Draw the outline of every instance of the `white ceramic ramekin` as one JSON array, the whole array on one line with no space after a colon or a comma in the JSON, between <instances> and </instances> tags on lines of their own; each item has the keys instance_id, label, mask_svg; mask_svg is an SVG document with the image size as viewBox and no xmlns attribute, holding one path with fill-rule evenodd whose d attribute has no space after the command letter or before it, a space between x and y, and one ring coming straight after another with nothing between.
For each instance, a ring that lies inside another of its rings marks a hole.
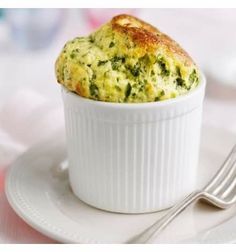
<instances>
[{"instance_id":1,"label":"white ceramic ramekin","mask_svg":"<svg viewBox=\"0 0 236 252\"><path fill-rule=\"evenodd\" d=\"M202 81L196 89L181 97L160 102L133 104L107 103L83 98L63 88L62 91L64 106L69 164L69 174L70 182L73 192L83 201L95 207L110 211L125 213L140 213L151 212L168 208L195 189L198 159L202 109L205 87L205 78L202 76Z\"/></svg>"}]
</instances>

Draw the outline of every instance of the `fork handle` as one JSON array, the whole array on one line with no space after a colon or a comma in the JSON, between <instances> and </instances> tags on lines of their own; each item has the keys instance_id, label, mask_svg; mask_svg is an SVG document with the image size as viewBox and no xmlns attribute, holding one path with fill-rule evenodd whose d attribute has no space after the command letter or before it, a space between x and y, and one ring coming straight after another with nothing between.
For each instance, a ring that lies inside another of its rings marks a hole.
<instances>
[{"instance_id":1,"label":"fork handle","mask_svg":"<svg viewBox=\"0 0 236 252\"><path fill-rule=\"evenodd\" d=\"M150 238L152 238L157 235L177 216L192 203L196 201L201 198L202 198L203 194L203 192L199 191L195 191L171 208L168 211L164 216L142 232L127 242L128 243L146 243L152 239Z\"/></svg>"}]
</instances>

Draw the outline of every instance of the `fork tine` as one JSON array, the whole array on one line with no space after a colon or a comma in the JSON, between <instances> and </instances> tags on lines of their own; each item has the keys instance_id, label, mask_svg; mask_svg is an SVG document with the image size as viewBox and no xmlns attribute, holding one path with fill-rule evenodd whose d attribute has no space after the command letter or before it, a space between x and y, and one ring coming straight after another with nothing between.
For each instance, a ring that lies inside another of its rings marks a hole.
<instances>
[{"instance_id":1,"label":"fork tine","mask_svg":"<svg viewBox=\"0 0 236 252\"><path fill-rule=\"evenodd\" d=\"M235 189L234 196L232 198L230 203L233 204L236 202L236 186Z\"/></svg>"},{"instance_id":2,"label":"fork tine","mask_svg":"<svg viewBox=\"0 0 236 252\"><path fill-rule=\"evenodd\" d=\"M236 178L235 176L227 187L225 191L224 191L220 197L224 199L227 197L231 197L230 196L232 197L236 194L235 190L236 192ZM231 194L232 191L232 196Z\"/></svg>"},{"instance_id":3,"label":"fork tine","mask_svg":"<svg viewBox=\"0 0 236 252\"><path fill-rule=\"evenodd\" d=\"M226 207L229 207L236 203L236 186L234 186L233 190L231 192L226 198L222 199L223 200Z\"/></svg>"},{"instance_id":4,"label":"fork tine","mask_svg":"<svg viewBox=\"0 0 236 252\"><path fill-rule=\"evenodd\" d=\"M231 164L228 169L222 177L222 179L217 185L213 191L212 189L212 193L215 195L217 195L218 194L219 196L223 194L227 189L229 186L229 190L230 189L229 185L231 184L233 179L235 178L236 174L236 158Z\"/></svg>"},{"instance_id":5,"label":"fork tine","mask_svg":"<svg viewBox=\"0 0 236 252\"><path fill-rule=\"evenodd\" d=\"M218 185L219 180L221 180L224 173L230 168L232 159L234 155L236 152L236 145L234 145L234 146L224 162L221 166L217 173L216 174L213 178L206 186L204 189L204 190L209 192L213 190L216 185Z\"/></svg>"}]
</instances>

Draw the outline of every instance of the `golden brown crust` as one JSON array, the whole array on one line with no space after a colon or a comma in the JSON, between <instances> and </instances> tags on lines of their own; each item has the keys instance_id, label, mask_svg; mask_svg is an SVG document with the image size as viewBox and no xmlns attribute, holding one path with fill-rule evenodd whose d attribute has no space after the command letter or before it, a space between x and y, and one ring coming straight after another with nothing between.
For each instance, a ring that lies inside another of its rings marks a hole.
<instances>
[{"instance_id":1,"label":"golden brown crust","mask_svg":"<svg viewBox=\"0 0 236 252\"><path fill-rule=\"evenodd\" d=\"M116 16L112 18L111 22L113 26L120 27L128 28L133 27L139 28L149 32L151 33L155 33L160 32L157 28L144 21L137 18L136 17L125 14L121 14L121 15Z\"/></svg>"},{"instance_id":2,"label":"golden brown crust","mask_svg":"<svg viewBox=\"0 0 236 252\"><path fill-rule=\"evenodd\" d=\"M86 89L87 88L85 88L81 85L82 84L78 82L75 86L75 90L74 91L78 94L83 97L87 97L89 94Z\"/></svg>"},{"instance_id":3,"label":"golden brown crust","mask_svg":"<svg viewBox=\"0 0 236 252\"><path fill-rule=\"evenodd\" d=\"M180 57L185 58L187 64L195 64L191 58L186 51L185 51L173 40L170 37L163 33L153 26L135 17L126 14L122 14L114 17L111 21L112 29L126 35L130 36L133 41L146 50L151 51L157 49L158 46L162 46L166 48L173 53L180 56Z\"/></svg>"},{"instance_id":4,"label":"golden brown crust","mask_svg":"<svg viewBox=\"0 0 236 252\"><path fill-rule=\"evenodd\" d=\"M162 43L162 44L167 46L170 51L171 51L175 54L180 56L181 57L186 59L186 63L191 64L195 64L192 59L186 51L182 49L178 43L173 40L167 35L163 33L161 33Z\"/></svg>"},{"instance_id":5,"label":"golden brown crust","mask_svg":"<svg viewBox=\"0 0 236 252\"><path fill-rule=\"evenodd\" d=\"M140 45L140 46L150 50L155 48L159 40L156 34L158 31L156 28L147 23L132 16L124 14L120 14L122 15L115 16L111 21L112 29L119 32L123 34L125 34L131 37L133 41Z\"/></svg>"},{"instance_id":6,"label":"golden brown crust","mask_svg":"<svg viewBox=\"0 0 236 252\"><path fill-rule=\"evenodd\" d=\"M80 83L79 82L76 86L76 90L75 88L76 93L82 96L83 96L83 92L82 92Z\"/></svg>"}]
</instances>

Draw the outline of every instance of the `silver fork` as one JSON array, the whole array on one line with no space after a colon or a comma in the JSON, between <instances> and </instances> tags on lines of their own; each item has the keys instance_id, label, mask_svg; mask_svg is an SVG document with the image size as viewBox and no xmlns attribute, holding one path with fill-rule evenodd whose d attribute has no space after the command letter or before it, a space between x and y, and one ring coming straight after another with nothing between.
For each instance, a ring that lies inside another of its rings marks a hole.
<instances>
[{"instance_id":1,"label":"silver fork","mask_svg":"<svg viewBox=\"0 0 236 252\"><path fill-rule=\"evenodd\" d=\"M166 214L152 225L128 241L126 243L146 243L158 235L167 225L187 207L194 202L199 200L203 200L207 203L221 209L226 209L230 207L236 203L236 145L235 145L226 159L219 170L209 183L201 190L197 190L189 195L183 200L175 205L174 207L170 208Z\"/></svg>"}]
</instances>

